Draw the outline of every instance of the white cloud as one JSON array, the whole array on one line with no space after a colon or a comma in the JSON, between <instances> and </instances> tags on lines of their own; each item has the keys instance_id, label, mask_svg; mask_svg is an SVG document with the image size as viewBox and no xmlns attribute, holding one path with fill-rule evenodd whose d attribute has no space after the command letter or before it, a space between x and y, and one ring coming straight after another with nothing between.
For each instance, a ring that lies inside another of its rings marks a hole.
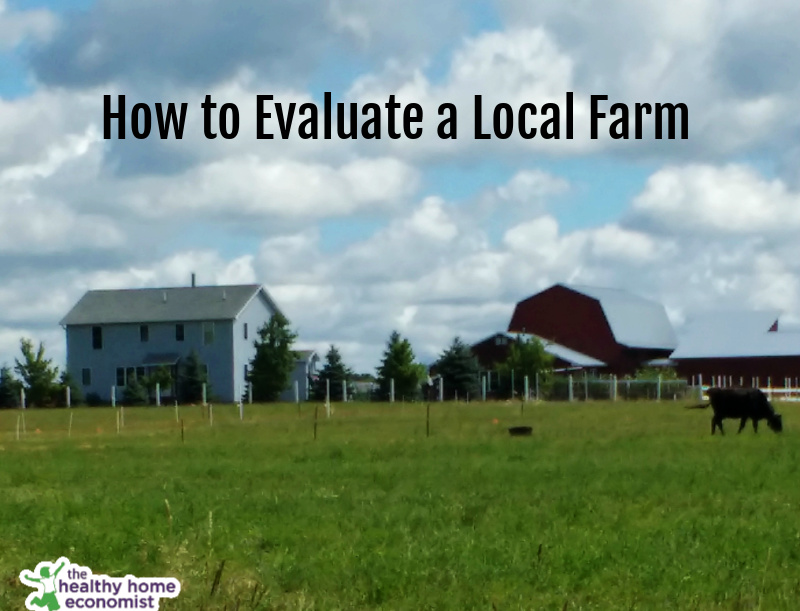
<instances>
[{"instance_id":1,"label":"white cloud","mask_svg":"<svg viewBox=\"0 0 800 611\"><path fill-rule=\"evenodd\" d=\"M772 234L797 230L800 225L800 194L791 190L779 179L765 179L752 168L741 164L732 164L725 166L695 165L662 168L650 177L643 192L633 201L631 222L652 224L671 232L686 234L713 231L722 234Z\"/></svg>"},{"instance_id":2,"label":"white cloud","mask_svg":"<svg viewBox=\"0 0 800 611\"><path fill-rule=\"evenodd\" d=\"M299 219L318 219L351 214L360 210L391 207L413 194L417 187L418 179L416 170L406 164L391 158L359 159L338 167L293 161L261 162L255 157L237 158L233 157L195 168L182 176L143 180L145 198L136 197L129 200L139 213L151 216L173 216L190 210L208 213L246 217L281 217Z\"/></svg>"},{"instance_id":3,"label":"white cloud","mask_svg":"<svg viewBox=\"0 0 800 611\"><path fill-rule=\"evenodd\" d=\"M424 110L423 137L410 142L405 139L385 143L391 148L415 158L480 152L506 155L523 150L547 151L551 153L584 152L598 148L597 143L588 140L588 100L577 95L574 102L575 140L566 140L566 93L574 90L572 60L560 50L546 31L541 28L515 28L504 32L487 32L465 40L454 53L447 73L441 82L435 82L425 76L422 68L390 65L382 73L367 75L356 80L346 97L364 103L368 101L384 103L392 93L403 104L418 103ZM561 139L557 140L543 140L540 131L534 139L524 140L519 137L518 110L525 103L536 104L537 115L527 117L527 129L538 128L553 115L542 116L542 105L555 102L560 108ZM496 104L508 103L514 111L515 133L508 141L493 137L488 140L476 140L475 97L478 93L482 96L481 133L488 133L491 129L493 112ZM455 104L458 114L458 137L456 141L439 139L437 127L442 118L437 113L439 105L446 102Z\"/></svg>"},{"instance_id":4,"label":"white cloud","mask_svg":"<svg viewBox=\"0 0 800 611\"><path fill-rule=\"evenodd\" d=\"M50 11L42 9L18 11L9 8L6 0L0 0L0 51L12 49L29 38L36 40L46 40L52 33L56 26L56 18Z\"/></svg>"}]
</instances>

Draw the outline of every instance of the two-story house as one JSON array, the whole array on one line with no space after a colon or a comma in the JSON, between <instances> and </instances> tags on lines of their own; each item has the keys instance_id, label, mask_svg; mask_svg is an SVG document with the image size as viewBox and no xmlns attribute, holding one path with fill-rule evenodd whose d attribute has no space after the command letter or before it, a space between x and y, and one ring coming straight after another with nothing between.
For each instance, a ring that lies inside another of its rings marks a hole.
<instances>
[{"instance_id":1,"label":"two-story house","mask_svg":"<svg viewBox=\"0 0 800 611\"><path fill-rule=\"evenodd\" d=\"M213 396L224 402L238 401L246 391L247 367L255 352L254 344L258 329L280 310L262 285L233 285L229 286L199 286L166 288L88 291L59 323L66 328L67 350L67 370L86 395L96 393L103 400L110 400L113 386L119 398L130 380L148 375L154 368L165 366L171 368L175 380L180 362L195 350L206 367ZM177 390L162 389L164 396L172 396Z\"/></svg>"}]
</instances>

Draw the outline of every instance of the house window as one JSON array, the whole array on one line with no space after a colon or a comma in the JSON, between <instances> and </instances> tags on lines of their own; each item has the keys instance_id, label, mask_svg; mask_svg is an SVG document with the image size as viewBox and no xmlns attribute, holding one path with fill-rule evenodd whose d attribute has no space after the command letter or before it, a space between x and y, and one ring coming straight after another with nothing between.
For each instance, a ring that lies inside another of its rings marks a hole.
<instances>
[{"instance_id":1,"label":"house window","mask_svg":"<svg viewBox=\"0 0 800 611\"><path fill-rule=\"evenodd\" d=\"M176 324L175 329L176 341L183 342L184 340L184 324Z\"/></svg>"},{"instance_id":2,"label":"house window","mask_svg":"<svg viewBox=\"0 0 800 611\"><path fill-rule=\"evenodd\" d=\"M244 339L247 340L248 338L248 324L246 323L244 323L243 328L244 335Z\"/></svg>"},{"instance_id":3,"label":"house window","mask_svg":"<svg viewBox=\"0 0 800 611\"><path fill-rule=\"evenodd\" d=\"M119 387L125 387L125 368L121 367L117 367L116 372L116 385Z\"/></svg>"},{"instance_id":4,"label":"house window","mask_svg":"<svg viewBox=\"0 0 800 611\"><path fill-rule=\"evenodd\" d=\"M92 329L92 345L94 350L101 350L103 346L102 327L98 326L94 326Z\"/></svg>"},{"instance_id":5,"label":"house window","mask_svg":"<svg viewBox=\"0 0 800 611\"><path fill-rule=\"evenodd\" d=\"M147 325L140 325L139 329L140 337L140 341L143 342L148 342L149 340L149 326Z\"/></svg>"},{"instance_id":6,"label":"house window","mask_svg":"<svg viewBox=\"0 0 800 611\"><path fill-rule=\"evenodd\" d=\"M209 322L207 323L203 323L203 341L204 345L208 345L214 342L214 322Z\"/></svg>"},{"instance_id":7,"label":"house window","mask_svg":"<svg viewBox=\"0 0 800 611\"><path fill-rule=\"evenodd\" d=\"M89 368L83 368L81 374L82 372L82 385L85 386L91 386L91 369Z\"/></svg>"}]
</instances>

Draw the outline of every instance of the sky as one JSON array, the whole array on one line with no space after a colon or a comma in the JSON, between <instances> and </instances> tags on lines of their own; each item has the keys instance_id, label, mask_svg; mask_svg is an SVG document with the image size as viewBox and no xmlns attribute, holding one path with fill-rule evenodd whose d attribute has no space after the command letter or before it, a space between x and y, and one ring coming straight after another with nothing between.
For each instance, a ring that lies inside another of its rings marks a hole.
<instances>
[{"instance_id":1,"label":"sky","mask_svg":"<svg viewBox=\"0 0 800 611\"><path fill-rule=\"evenodd\" d=\"M58 323L87 289L187 286L194 271L199 284L263 283L299 334L298 347L320 349L336 344L348 364L360 372L373 372L393 329L409 338L420 361L431 362L458 336L470 343L507 328L515 303L557 282L619 288L663 303L677 330L694 315L718 309L777 309L788 324L800 322L800 37L800 4L793 0L608 0L602 3L577 0L404 0L302 0L263 2L240 0L0 0L0 363L14 364L21 336L42 342L57 365L65 361L65 333ZM422 138L366 140L257 138L256 97L267 93L282 103L321 103L327 91L335 102L417 103L424 111ZM567 91L574 95L574 139L476 139L472 130L474 95L482 95L485 125L496 104L564 104ZM590 139L588 116L591 95L608 95L608 103L684 103L689 111L687 139L656 139L652 119L643 122L643 139L614 140L603 122L597 139ZM184 138L103 139L103 96L125 95L127 109L138 103L188 103ZM207 96L240 109L240 132L232 139L204 137L201 103ZM457 140L437 138L437 107L447 101L459 112Z\"/></svg>"}]
</instances>

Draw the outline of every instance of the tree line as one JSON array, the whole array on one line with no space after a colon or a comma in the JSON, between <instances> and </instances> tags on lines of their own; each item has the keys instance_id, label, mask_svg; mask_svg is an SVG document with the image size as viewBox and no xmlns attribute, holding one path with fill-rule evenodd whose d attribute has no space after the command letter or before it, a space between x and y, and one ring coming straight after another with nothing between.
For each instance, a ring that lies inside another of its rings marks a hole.
<instances>
[{"instance_id":1,"label":"tree line","mask_svg":"<svg viewBox=\"0 0 800 611\"><path fill-rule=\"evenodd\" d=\"M21 358L16 358L13 369L7 365L0 366L0 408L22 407L23 394L26 407L66 407L68 387L71 405L101 405L106 402L95 393L83 394L81 387L66 370L61 371L46 357L44 344L40 342L36 350L31 339L21 338L20 343ZM196 351L192 351L180 364L174 375L169 367L163 366L153 368L147 375L130 378L117 399L122 403L135 406L153 404L158 386L163 391L174 388L180 402L196 402L201 400L205 383L207 394L210 390L207 373Z\"/></svg>"},{"instance_id":2,"label":"tree line","mask_svg":"<svg viewBox=\"0 0 800 611\"><path fill-rule=\"evenodd\" d=\"M469 345L456 336L430 368L418 362L410 342L395 330L390 335L374 378L374 389L369 399L384 401L390 400L393 384L395 400L414 400L420 398L426 382L442 380L445 399L481 397L481 368ZM253 400L259 402L277 401L289 385L298 355L292 346L298 335L289 328L289 321L282 314L275 314L258 332L258 338L254 342L256 353L250 364L248 380L252 385ZM511 344L507 359L496 368L493 387L494 395L502 398L522 395L525 376L532 382L538 376L540 385L546 386L551 378L553 357L546 352L542 343L535 338L517 340ZM323 365L312 385L310 395L313 400L322 401L329 395L331 401L342 401L346 388L349 396L354 395L353 383L358 376L344 363L337 345L331 345L325 356Z\"/></svg>"},{"instance_id":3,"label":"tree line","mask_svg":"<svg viewBox=\"0 0 800 611\"><path fill-rule=\"evenodd\" d=\"M380 401L389 401L393 387L395 400L415 400L423 396L423 387L435 388L437 399L439 379L443 385L445 399L481 397L481 368L469 345L456 336L430 368L418 361L410 341L395 330L391 332L375 376L359 376L345 363L337 346L331 344L324 358L324 364L309 387L311 400L322 401L329 395L331 401L342 401L345 394ZM66 371L59 371L46 356L43 343L35 350L32 340L23 338L20 343L21 358L16 359L13 370L7 366L0 367L0 407L16 407L20 405L20 390L24 388L27 406L62 406L66 405L66 387L70 388L71 404L102 404L100 397L90 394L84 397L79 386ZM299 355L293 346L298 336L289 326L289 322L281 313L276 313L258 329L254 343L255 353L248 366L247 382L251 385L241 399L247 400L250 391L254 402L275 402L289 388ZM156 368L143 377L134 376L125 386L118 400L127 405L144 405L154 403L155 387L174 389L180 402L200 402L205 384L207 398L214 396L206 370L196 351L192 351L177 367L175 373L167 367ZM495 397L504 398L522 395L525 376L532 382L537 375L541 389L550 383L553 359L536 338L512 342L507 359L495 368L490 389ZM357 378L370 380L373 384L368 398L356 389Z\"/></svg>"}]
</instances>

